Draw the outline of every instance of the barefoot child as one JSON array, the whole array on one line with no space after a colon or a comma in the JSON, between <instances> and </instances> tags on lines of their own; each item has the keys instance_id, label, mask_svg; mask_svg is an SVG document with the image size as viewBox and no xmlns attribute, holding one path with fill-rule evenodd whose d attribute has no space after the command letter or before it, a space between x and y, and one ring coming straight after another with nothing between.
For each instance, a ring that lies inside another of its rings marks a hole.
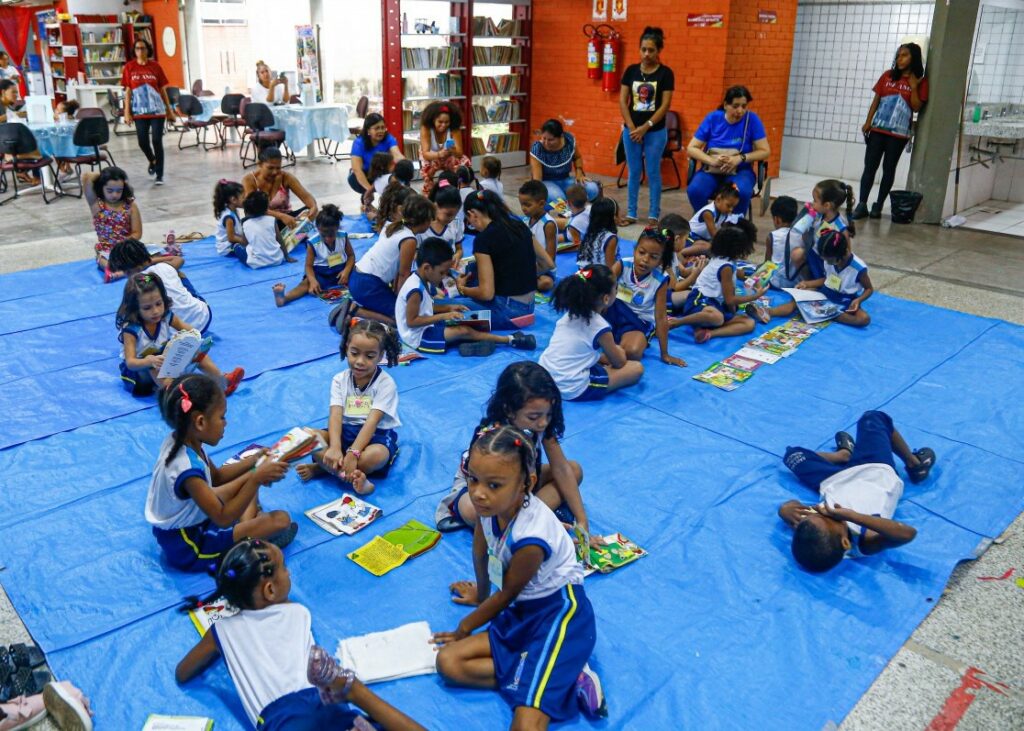
<instances>
[{"instance_id":1,"label":"barefoot child","mask_svg":"<svg viewBox=\"0 0 1024 731\"><path fill-rule=\"evenodd\" d=\"M468 492L478 515L474 529L473 552L476 581L459 581L450 586L453 601L476 608L460 622L455 632L436 632L434 639L441 647L437 659L438 673L451 684L497 690L513 710L512 729L546 729L549 723L574 719L582 706L589 716L602 714L604 703L597 678L586 665L597 639L594 612L583 588L583 571L568 533L551 510L531 494L537 480L533 439L510 425L501 425L482 434L471 448L468 467ZM489 623L486 631L473 633Z\"/></svg>"},{"instance_id":2,"label":"barefoot child","mask_svg":"<svg viewBox=\"0 0 1024 731\"><path fill-rule=\"evenodd\" d=\"M307 294L317 296L327 290L347 287L348 281L355 262L355 254L346 233L338 233L343 215L335 204L325 204L318 213L315 222L320 238L312 242L307 242L304 275L299 284L286 293L284 283L277 283L272 288L276 304L280 307Z\"/></svg>"},{"instance_id":3,"label":"barefoot child","mask_svg":"<svg viewBox=\"0 0 1024 731\"><path fill-rule=\"evenodd\" d=\"M779 507L778 515L794 530L792 555L805 570L817 573L826 571L838 565L844 557L857 558L909 543L916 537L916 529L891 519L903 491L903 483L896 473L893 453L899 456L911 481L916 484L926 479L936 460L935 452L928 447L912 451L895 427L889 414L869 410L858 419L856 441L845 431L835 435L836 452L820 452L800 447L787 447L784 459L786 466L807 486L819 491L822 501L816 505L804 505L794 499Z\"/></svg>"},{"instance_id":4,"label":"barefoot child","mask_svg":"<svg viewBox=\"0 0 1024 731\"><path fill-rule=\"evenodd\" d=\"M469 308L463 304L434 305L432 294L454 267L453 252L447 241L431 236L420 243L416 256L417 269L405 282L399 292L395 308L395 318L402 341L411 347L426 353L444 353L448 345L458 343L461 356L487 356L493 353L496 344L504 344L520 350L535 350L536 344L535 336L517 331L510 335L499 335L458 324Z\"/></svg>"},{"instance_id":5,"label":"barefoot child","mask_svg":"<svg viewBox=\"0 0 1024 731\"><path fill-rule=\"evenodd\" d=\"M222 654L243 707L252 725L262 731L311 731L315 729L362 729L381 728L387 731L424 731L423 727L373 693L355 677L353 671L340 668L324 649L314 644L309 609L288 599L292 581L281 550L271 542L248 538L229 549L216 572L217 589L205 601L223 597L241 612L218 620L177 665L174 677L183 684L203 673ZM186 609L194 609L198 602L191 597ZM352 709L352 705L365 712L365 716ZM378 726L370 726L367 716Z\"/></svg>"},{"instance_id":6,"label":"barefoot child","mask_svg":"<svg viewBox=\"0 0 1024 731\"><path fill-rule=\"evenodd\" d=\"M190 374L176 379L161 398L161 414L172 431L163 442L150 484L144 513L168 564L182 571L203 572L214 566L233 544L249 536L271 538L282 548L292 541L298 528L285 511L261 512L257 495L260 487L280 480L287 473L288 463L266 459L257 464L264 454L254 455L233 464L216 467L206 455L204 446L216 446L224 436L227 404L225 395L216 381L204 375Z\"/></svg>"},{"instance_id":7,"label":"barefoot child","mask_svg":"<svg viewBox=\"0 0 1024 731\"><path fill-rule=\"evenodd\" d=\"M394 366L402 349L394 329L374 320L360 320L348 328L347 338L342 345L342 355L349 366L332 379L328 430L317 430L328 446L313 453L311 463L299 465L297 471L301 479L306 480L324 471L351 485L355 492L365 496L376 488L367 475L386 476L398 452L398 436L396 430L401 424L398 414L398 389L392 377L381 368L380 363L383 354L387 367Z\"/></svg>"}]
</instances>

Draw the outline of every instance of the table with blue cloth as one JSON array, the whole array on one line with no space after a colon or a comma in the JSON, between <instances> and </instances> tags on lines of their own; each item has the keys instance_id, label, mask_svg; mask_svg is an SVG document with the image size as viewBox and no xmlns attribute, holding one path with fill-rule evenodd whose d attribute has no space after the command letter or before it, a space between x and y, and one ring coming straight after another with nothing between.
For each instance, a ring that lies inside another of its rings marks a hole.
<instances>
[{"instance_id":1,"label":"table with blue cloth","mask_svg":"<svg viewBox=\"0 0 1024 731\"><path fill-rule=\"evenodd\" d=\"M274 118L274 129L284 131L286 135L286 143L294 151L306 146L307 158L313 159L315 154L313 142L318 139L327 139L341 142L349 138L348 113L346 106L321 104L313 106L304 106L296 104L290 104L271 107Z\"/></svg>"},{"instance_id":2,"label":"table with blue cloth","mask_svg":"<svg viewBox=\"0 0 1024 731\"><path fill-rule=\"evenodd\" d=\"M35 137L40 153L45 156L54 157L73 157L94 154L93 148L76 146L73 141L74 133L77 123L73 122L62 123L27 124Z\"/></svg>"},{"instance_id":3,"label":"table with blue cloth","mask_svg":"<svg viewBox=\"0 0 1024 731\"><path fill-rule=\"evenodd\" d=\"M197 97L201 104L203 110L201 114L193 116L195 121L210 121L215 113L220 113L222 99L219 97Z\"/></svg>"}]
</instances>

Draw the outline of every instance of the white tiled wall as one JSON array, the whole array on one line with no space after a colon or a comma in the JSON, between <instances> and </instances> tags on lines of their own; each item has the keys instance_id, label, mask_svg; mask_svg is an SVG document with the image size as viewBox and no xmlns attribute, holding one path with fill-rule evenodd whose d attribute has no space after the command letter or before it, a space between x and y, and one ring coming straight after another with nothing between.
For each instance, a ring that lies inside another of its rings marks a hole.
<instances>
[{"instance_id":1,"label":"white tiled wall","mask_svg":"<svg viewBox=\"0 0 1024 731\"><path fill-rule=\"evenodd\" d=\"M968 97L971 101L988 102L1008 102L1018 104L1024 101L1024 8L1016 9L983 4L980 14L971 70L971 78Z\"/></svg>"}]
</instances>

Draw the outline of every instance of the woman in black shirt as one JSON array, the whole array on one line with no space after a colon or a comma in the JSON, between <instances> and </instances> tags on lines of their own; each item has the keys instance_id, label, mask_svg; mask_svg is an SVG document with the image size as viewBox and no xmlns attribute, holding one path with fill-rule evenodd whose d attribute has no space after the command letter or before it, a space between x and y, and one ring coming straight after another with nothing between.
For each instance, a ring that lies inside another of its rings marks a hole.
<instances>
[{"instance_id":1,"label":"woman in black shirt","mask_svg":"<svg viewBox=\"0 0 1024 731\"><path fill-rule=\"evenodd\" d=\"M645 167L650 190L649 223L655 226L660 216L661 180L661 159L667 140L665 117L670 107L674 88L674 74L670 68L661 64L659 55L664 45L663 30L655 27L645 27L640 42L641 62L626 68L621 83L619 105L624 123L622 142L629 171L627 216L623 219L623 223L633 223L637 220L638 197L641 178Z\"/></svg>"},{"instance_id":2,"label":"woman in black shirt","mask_svg":"<svg viewBox=\"0 0 1024 731\"><path fill-rule=\"evenodd\" d=\"M476 305L491 310L491 329L500 330L526 327L534 323L534 298L538 271L548 271L555 266L544 249L534 238L529 228L520 220L512 215L500 197L489 190L471 193L464 204L466 222L478 231L474 240L475 270L460 276L457 282L459 294L471 298ZM476 284L469 284L475 278Z\"/></svg>"}]
</instances>

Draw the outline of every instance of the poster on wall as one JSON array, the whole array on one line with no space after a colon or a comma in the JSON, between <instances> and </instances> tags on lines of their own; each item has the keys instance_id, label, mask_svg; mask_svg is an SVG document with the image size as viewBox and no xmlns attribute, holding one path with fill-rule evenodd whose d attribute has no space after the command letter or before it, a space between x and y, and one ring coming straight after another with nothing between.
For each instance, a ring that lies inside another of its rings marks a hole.
<instances>
[{"instance_id":1,"label":"poster on wall","mask_svg":"<svg viewBox=\"0 0 1024 731\"><path fill-rule=\"evenodd\" d=\"M703 14L687 14L687 26L691 27L706 28L720 28L724 27L724 14L701 13Z\"/></svg>"},{"instance_id":2,"label":"poster on wall","mask_svg":"<svg viewBox=\"0 0 1024 731\"><path fill-rule=\"evenodd\" d=\"M592 20L601 21L607 20L608 0L593 0Z\"/></svg>"},{"instance_id":3,"label":"poster on wall","mask_svg":"<svg viewBox=\"0 0 1024 731\"><path fill-rule=\"evenodd\" d=\"M627 20L628 0L611 0L612 5L611 10L611 19L621 21Z\"/></svg>"},{"instance_id":4,"label":"poster on wall","mask_svg":"<svg viewBox=\"0 0 1024 731\"><path fill-rule=\"evenodd\" d=\"M303 93L305 84L311 84L313 92L313 103L318 103L322 101L321 95L319 51L317 46L316 35L312 25L300 25L296 27L296 43L298 83L300 96L305 96ZM310 103L304 98L302 103L307 104Z\"/></svg>"},{"instance_id":5,"label":"poster on wall","mask_svg":"<svg viewBox=\"0 0 1024 731\"><path fill-rule=\"evenodd\" d=\"M773 10L766 10L758 9L758 22L764 24L777 24L777 12Z\"/></svg>"}]
</instances>

